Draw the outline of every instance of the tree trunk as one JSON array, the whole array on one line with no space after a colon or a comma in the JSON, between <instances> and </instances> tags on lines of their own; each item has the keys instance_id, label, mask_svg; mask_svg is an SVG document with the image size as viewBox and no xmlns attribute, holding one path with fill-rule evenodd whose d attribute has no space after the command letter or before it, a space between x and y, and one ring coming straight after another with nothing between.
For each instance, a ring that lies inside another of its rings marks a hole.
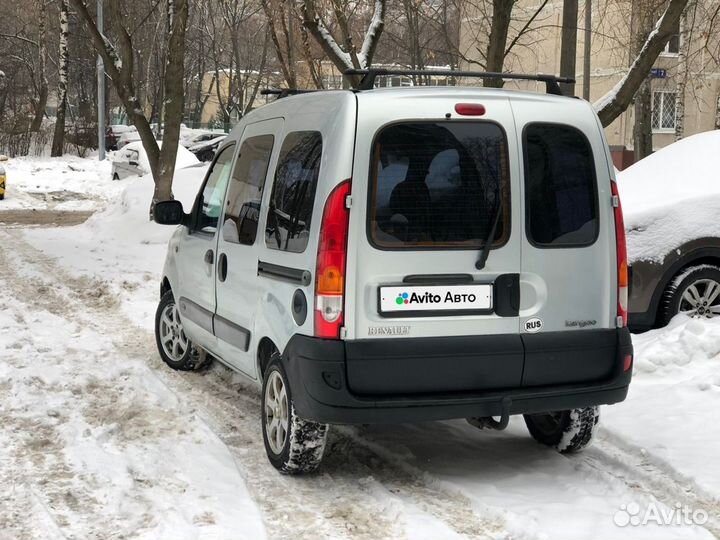
<instances>
[{"instance_id":1,"label":"tree trunk","mask_svg":"<svg viewBox=\"0 0 720 540\"><path fill-rule=\"evenodd\" d=\"M154 175L155 187L153 202L172 199L172 184L179 140L180 126L183 117L184 107L184 83L185 36L189 11L188 0L173 0L172 25L168 43L166 68L164 76L165 100L164 114L165 120L163 142L158 161L159 170Z\"/></svg>"},{"instance_id":2,"label":"tree trunk","mask_svg":"<svg viewBox=\"0 0 720 540\"><path fill-rule=\"evenodd\" d=\"M635 97L634 108L634 124L633 128L634 150L634 155L636 162L653 153L652 127L651 92L651 84L648 78L642 84Z\"/></svg>"},{"instance_id":3,"label":"tree trunk","mask_svg":"<svg viewBox=\"0 0 720 540\"><path fill-rule=\"evenodd\" d=\"M39 10L38 17L39 30L38 37L38 95L34 105L35 113L34 118L31 124L30 131L35 132L39 131L41 127L47 103L48 93L48 85L46 69L47 58L46 29L46 5L44 0L38 0L38 6Z\"/></svg>"},{"instance_id":4,"label":"tree trunk","mask_svg":"<svg viewBox=\"0 0 720 540\"><path fill-rule=\"evenodd\" d=\"M691 37L691 30L694 23L694 12L697 4L694 0L690 0L680 20L680 29L678 59L677 84L676 91L676 115L675 138L676 142L684 137L686 89L688 77L688 55L690 47Z\"/></svg>"},{"instance_id":5,"label":"tree trunk","mask_svg":"<svg viewBox=\"0 0 720 540\"><path fill-rule=\"evenodd\" d=\"M577 34L578 12L578 0L564 0L563 5L563 13L561 41L560 75L563 77L575 78L576 74ZM564 94L572 96L575 92L575 83L561 83Z\"/></svg>"},{"instance_id":6,"label":"tree trunk","mask_svg":"<svg viewBox=\"0 0 720 540\"><path fill-rule=\"evenodd\" d=\"M486 54L486 70L489 72L502 72L504 63L506 45L511 16L515 0L493 0L493 10L490 34ZM504 83L501 79L485 79L482 86L489 87L501 88Z\"/></svg>"},{"instance_id":7,"label":"tree trunk","mask_svg":"<svg viewBox=\"0 0 720 540\"><path fill-rule=\"evenodd\" d=\"M58 105L53 139L51 153L52 158L62 156L64 144L65 121L67 101L68 69L69 60L68 43L69 26L68 21L68 13L69 11L68 0L61 0L60 11L60 29L59 52L59 73L58 96Z\"/></svg>"},{"instance_id":8,"label":"tree trunk","mask_svg":"<svg viewBox=\"0 0 720 540\"><path fill-rule=\"evenodd\" d=\"M595 103L594 105L603 126L608 126L627 109L637 91L647 76L654 63L672 35L681 15L689 0L670 0L669 4L653 30L648 36L640 52L637 56L626 74L609 93Z\"/></svg>"},{"instance_id":9,"label":"tree trunk","mask_svg":"<svg viewBox=\"0 0 720 540\"><path fill-rule=\"evenodd\" d=\"M653 153L652 124L652 98L651 81L648 73L639 88L634 98L634 114L633 137L634 158L637 162ZM635 58L640 54L645 43L645 38L652 30L654 18L656 0L646 0L632 4L631 23L635 40L632 44L631 57Z\"/></svg>"}]
</instances>

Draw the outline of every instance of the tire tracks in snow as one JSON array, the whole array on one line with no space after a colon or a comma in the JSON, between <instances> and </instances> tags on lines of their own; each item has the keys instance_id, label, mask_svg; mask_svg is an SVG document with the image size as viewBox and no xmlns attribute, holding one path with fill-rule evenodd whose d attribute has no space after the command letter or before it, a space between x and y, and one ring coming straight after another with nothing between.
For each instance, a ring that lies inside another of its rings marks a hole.
<instances>
[{"instance_id":1,"label":"tire tracks in snow","mask_svg":"<svg viewBox=\"0 0 720 540\"><path fill-rule=\"evenodd\" d=\"M299 478L279 475L267 462L260 430L260 400L256 389L226 368L218 366L204 373L175 373L166 368L156 353L152 334L138 328L124 315L107 287L98 280L75 277L19 237L20 231L4 232L3 244L12 247L14 257L42 273L53 290L49 298L33 301L52 312L90 326L100 333L111 334L118 349L127 355L143 359L186 408L186 414L193 414L205 422L231 452L252 496L262 512L270 538L390 538L404 535L404 518L412 514L424 514L437 525L446 527L448 533L467 538L507 537L505 516L512 513L491 508L481 509L459 489L448 489L417 466L404 463L404 457L365 439L354 427L332 428L327 457L319 474ZM708 494L667 465L659 464L618 438L603 434L594 446L574 459L603 478L621 482L632 492L654 498L670 507L677 503L708 511L711 520L704 527L720 538L720 512L717 498ZM535 534L527 531L518 536L533 538ZM24 292L37 295L30 286ZM87 309L87 316L78 314Z\"/></svg>"},{"instance_id":2,"label":"tire tracks in snow","mask_svg":"<svg viewBox=\"0 0 720 540\"><path fill-rule=\"evenodd\" d=\"M337 430L331 435L327 457L319 474L302 477L280 476L267 461L260 431L260 402L257 390L249 384L237 383L239 377L220 365L206 373L175 373L166 368L156 353L152 334L135 327L121 311L107 284L95 279L74 277L52 260L19 237L20 231L2 232L2 243L10 249L12 256L7 258L5 267L25 266L30 279L13 271L17 295L31 299L31 305L88 327L111 338L116 348L126 356L144 359L155 373L186 407L186 414L194 414L205 422L231 452L252 496L262 511L270 538L341 538L364 539L404 537L404 520L411 515L425 514L427 520L449 535L461 538L496 538L506 535L502 513L489 510L480 515L469 498L426 482L422 471L400 467L392 460L385 459L345 431Z\"/></svg>"},{"instance_id":3,"label":"tire tracks in snow","mask_svg":"<svg viewBox=\"0 0 720 540\"><path fill-rule=\"evenodd\" d=\"M720 539L720 499L700 487L697 483L681 474L668 464L606 430L602 428L594 444L582 454L582 462L587 466L603 474L612 476L626 484L633 492L656 499L670 508L676 508L677 504L696 510L705 510L708 514L709 520L703 527L716 537Z\"/></svg>"}]
</instances>

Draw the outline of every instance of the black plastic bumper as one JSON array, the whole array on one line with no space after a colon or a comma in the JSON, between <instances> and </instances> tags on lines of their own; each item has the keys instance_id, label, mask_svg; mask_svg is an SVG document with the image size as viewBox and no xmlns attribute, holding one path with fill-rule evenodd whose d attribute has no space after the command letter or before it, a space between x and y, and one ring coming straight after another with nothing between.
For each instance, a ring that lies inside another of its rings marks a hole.
<instances>
[{"instance_id":1,"label":"black plastic bumper","mask_svg":"<svg viewBox=\"0 0 720 540\"><path fill-rule=\"evenodd\" d=\"M412 338L345 341L320 339L297 335L290 340L282 356L298 415L304 418L326 423L393 423L543 412L619 402L626 398L632 370L624 371L624 358L633 353L629 330L623 329L589 330L516 336L470 336L435 338Z\"/></svg>"}]
</instances>

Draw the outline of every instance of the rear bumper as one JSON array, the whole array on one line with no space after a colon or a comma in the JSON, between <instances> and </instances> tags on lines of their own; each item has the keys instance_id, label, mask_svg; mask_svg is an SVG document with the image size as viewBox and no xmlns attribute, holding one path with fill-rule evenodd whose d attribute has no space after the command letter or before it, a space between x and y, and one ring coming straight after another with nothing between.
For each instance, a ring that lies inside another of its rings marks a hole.
<instances>
[{"instance_id":1,"label":"rear bumper","mask_svg":"<svg viewBox=\"0 0 720 540\"><path fill-rule=\"evenodd\" d=\"M531 336L469 336L442 338L415 338L344 341L320 339L297 335L290 340L282 357L298 414L304 418L326 423L393 423L513 414L533 413L620 402L626 398L632 370L623 371L624 356L633 354L629 330L617 329L550 333Z\"/></svg>"}]
</instances>

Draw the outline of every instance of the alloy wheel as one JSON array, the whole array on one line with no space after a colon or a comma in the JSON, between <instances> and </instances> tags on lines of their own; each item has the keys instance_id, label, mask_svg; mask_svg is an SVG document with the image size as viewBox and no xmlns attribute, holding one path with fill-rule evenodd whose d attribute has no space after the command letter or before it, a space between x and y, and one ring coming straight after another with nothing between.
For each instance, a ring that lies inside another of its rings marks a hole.
<instances>
[{"instance_id":1,"label":"alloy wheel","mask_svg":"<svg viewBox=\"0 0 720 540\"><path fill-rule=\"evenodd\" d=\"M695 318L710 318L720 315L720 283L712 279L701 279L692 283L682 292L681 299L679 306L679 312Z\"/></svg>"}]
</instances>

